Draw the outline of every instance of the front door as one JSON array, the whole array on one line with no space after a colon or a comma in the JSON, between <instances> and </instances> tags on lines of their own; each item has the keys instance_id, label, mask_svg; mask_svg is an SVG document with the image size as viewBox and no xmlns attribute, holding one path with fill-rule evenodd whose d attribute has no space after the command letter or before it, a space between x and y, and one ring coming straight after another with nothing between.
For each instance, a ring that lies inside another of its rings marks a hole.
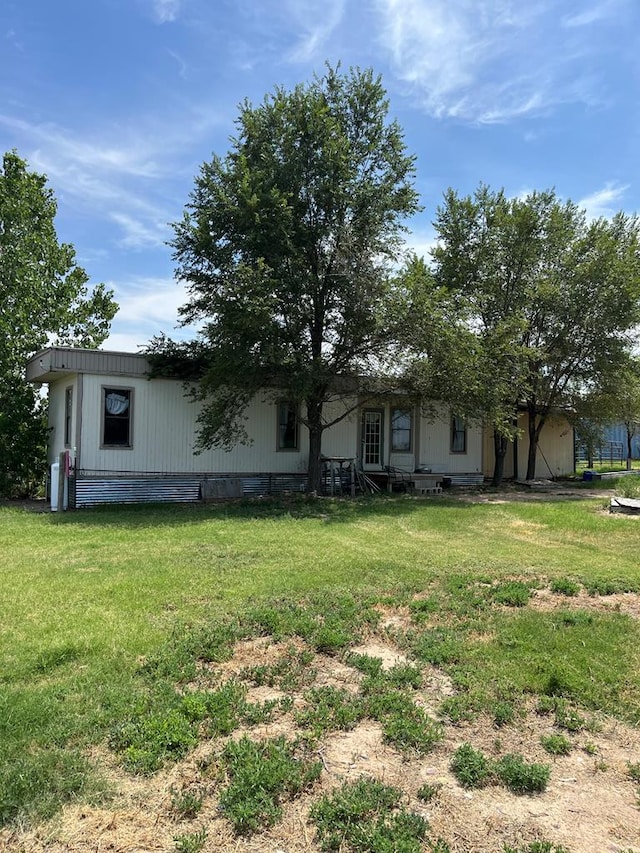
<instances>
[{"instance_id":1,"label":"front door","mask_svg":"<svg viewBox=\"0 0 640 853\"><path fill-rule=\"evenodd\" d=\"M362 460L364 469L381 469L383 464L383 410L365 410L363 414L362 437Z\"/></svg>"}]
</instances>

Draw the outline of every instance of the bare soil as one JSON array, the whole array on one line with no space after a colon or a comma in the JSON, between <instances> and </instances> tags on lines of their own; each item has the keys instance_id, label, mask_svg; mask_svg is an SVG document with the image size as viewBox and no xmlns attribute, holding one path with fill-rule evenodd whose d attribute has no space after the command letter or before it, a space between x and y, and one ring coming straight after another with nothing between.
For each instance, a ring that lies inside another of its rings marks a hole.
<instances>
[{"instance_id":1,"label":"bare soil","mask_svg":"<svg viewBox=\"0 0 640 853\"><path fill-rule=\"evenodd\" d=\"M204 740L186 759L148 778L127 775L107 749L95 749L90 756L115 793L108 803L96 807L80 803L69 804L56 819L35 828L14 827L0 832L0 850L15 853L152 853L176 850L176 839L206 826L205 853L310 853L320 852L308 811L319 796L350 780L368 776L403 789L406 806L429 820L432 838L443 837L453 853L502 853L506 844L518 848L544 839L573 853L640 853L639 785L630 778L627 764L640 762L640 731L613 719L601 717L599 730L567 735L574 745L570 755L553 758L542 749L540 736L554 732L553 719L535 714L532 704L515 723L496 730L491 719L480 717L471 722L445 725L445 739L426 757L406 757L384 742L379 724L367 720L351 731L328 734L318 752L324 770L318 783L304 795L284 805L283 820L270 829L249 837L236 837L218 807L218 795L223 782L214 769L225 739ZM536 796L518 796L499 786L469 791L460 786L448 767L454 750L467 741L491 757L517 751L528 759L553 765L547 791ZM640 619L640 595L629 593L600 597L582 593L572 599L539 589L528 606L546 610L574 608L621 612ZM201 673L199 688L211 678L228 678L238 675L246 666L275 663L286 646L263 638L238 644L231 661ZM382 620L377 633L353 651L381 659L386 668L407 660L384 629L404 627L410 617L401 609L381 608ZM356 692L362 675L335 657L317 655L315 685L331 685ZM415 696L416 702L434 716L441 700L455 692L445 672L426 666L424 686ZM204 794L203 809L194 820L179 820L171 804L176 791ZM489 501L549 499L550 493L529 490L500 493L472 491L461 499ZM296 729L292 712L269 724L254 726L249 733L254 738L294 735ZM253 687L247 700L261 702L286 695L272 687ZM558 498L609 497L609 492L599 490L590 495L583 490L555 490ZM435 798L426 805L416 794L424 783L441 786ZM304 706L303 689L294 694L294 708ZM248 732L239 729L231 736L236 738Z\"/></svg>"},{"instance_id":2,"label":"bare soil","mask_svg":"<svg viewBox=\"0 0 640 853\"><path fill-rule=\"evenodd\" d=\"M553 732L553 719L535 714L532 704L516 723L496 730L491 720L483 717L457 725L445 725L445 739L428 757L406 757L384 742L379 724L367 720L352 730L326 736L318 753L323 765L322 777L310 791L284 806L283 820L274 827L250 837L236 837L218 808L218 793L224 782L214 770L224 740L204 740L185 760L148 778L126 775L108 750L96 749L90 757L110 781L115 796L105 805L69 804L54 821L29 829L13 828L0 833L0 850L24 853L142 853L177 850L175 839L207 826L206 853L297 853L320 850L309 815L310 806L320 795L349 780L368 776L403 789L406 806L429 820L432 838L443 837L453 853L502 853L505 845L520 847L541 839L578 853L640 853L640 814L637 784L629 776L628 763L640 762L640 732L618 721L602 717L600 730L568 735L574 747L568 756L553 758L542 749L540 737ZM499 786L467 791L459 785L449 768L452 752L465 741L494 758L511 751L523 754L529 760L553 765L548 790L536 796L517 796ZM640 596L628 593L603 598L581 595L570 600L545 590L537 592L530 606L543 609L574 607L617 610L637 619L640 615ZM202 671L201 680L234 677L246 667L276 662L287 646L263 638L238 644L233 659L210 672ZM401 610L383 609L381 629L355 651L382 659L385 668L407 660L383 629L403 625L409 616ZM361 674L336 658L318 655L313 665L317 671L315 683L357 690ZM417 703L434 716L441 700L455 691L446 675L435 667L425 667L424 687L414 696ZM175 792L192 791L204 796L204 807L194 820L178 820L171 803ZM295 724L291 712L271 723L251 728L253 739L295 734ZM249 701L261 701L285 695L272 687L253 687L249 692ZM442 786L428 805L417 798L418 789L425 783ZM294 695L294 707L303 706L302 689ZM238 730L231 737L240 737L246 731Z\"/></svg>"}]
</instances>

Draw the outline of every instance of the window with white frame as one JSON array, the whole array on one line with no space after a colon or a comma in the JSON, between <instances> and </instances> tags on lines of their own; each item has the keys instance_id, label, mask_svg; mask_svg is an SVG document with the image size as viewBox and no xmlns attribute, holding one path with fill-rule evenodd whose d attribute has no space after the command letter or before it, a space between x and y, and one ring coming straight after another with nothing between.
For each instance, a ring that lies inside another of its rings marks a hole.
<instances>
[{"instance_id":1,"label":"window with white frame","mask_svg":"<svg viewBox=\"0 0 640 853\"><path fill-rule=\"evenodd\" d=\"M102 447L132 447L132 415L133 393L132 389L105 387L102 391Z\"/></svg>"},{"instance_id":2,"label":"window with white frame","mask_svg":"<svg viewBox=\"0 0 640 853\"><path fill-rule=\"evenodd\" d=\"M397 453L410 452L412 448L412 414L409 409L392 409L391 416L391 451Z\"/></svg>"}]
</instances>

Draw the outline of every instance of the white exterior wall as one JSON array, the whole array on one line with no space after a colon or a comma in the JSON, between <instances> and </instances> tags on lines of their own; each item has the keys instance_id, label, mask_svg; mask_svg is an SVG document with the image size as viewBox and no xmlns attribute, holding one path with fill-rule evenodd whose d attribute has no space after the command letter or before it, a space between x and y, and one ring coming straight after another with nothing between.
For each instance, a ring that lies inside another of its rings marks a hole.
<instances>
[{"instance_id":1,"label":"white exterior wall","mask_svg":"<svg viewBox=\"0 0 640 853\"><path fill-rule=\"evenodd\" d=\"M72 451L76 444L78 421L78 375L68 375L50 384L48 398L48 422L50 430L50 435L48 449L48 460L49 464L58 460L60 452L67 449ZM72 388L73 397L72 403L71 444L66 448L64 441L65 433L65 394L67 388Z\"/></svg>"},{"instance_id":2,"label":"white exterior wall","mask_svg":"<svg viewBox=\"0 0 640 853\"><path fill-rule=\"evenodd\" d=\"M299 450L277 450L277 408L275 395L258 395L250 404L246 413L249 434L254 441L249 446L239 445L229 451L213 448L196 455L194 451L199 405L186 398L182 381L159 379L150 380L134 377L84 375L83 380L82 411L82 443L80 451L79 467L87 471L112 471L142 473L214 473L237 474L264 473L306 473L308 464L308 432L300 426ZM101 448L102 395L104 387L133 390L131 435L132 448ZM346 456L355 454L355 420L347 418L325 433L323 439L324 455ZM328 420L333 414L330 406L324 415ZM343 407L333 406L335 414L343 411Z\"/></svg>"},{"instance_id":3,"label":"white exterior wall","mask_svg":"<svg viewBox=\"0 0 640 853\"><path fill-rule=\"evenodd\" d=\"M562 477L574 472L574 431L567 419L562 416L550 416L541 431L536 462L535 478ZM521 433L516 443L518 463L517 470L518 476L521 480L526 476L529 444L528 437L528 415L523 412L519 414L518 423ZM485 432L485 476L492 476L494 461L493 432L488 428ZM514 444L510 443L505 458L504 476L512 479L514 471Z\"/></svg>"},{"instance_id":4,"label":"white exterior wall","mask_svg":"<svg viewBox=\"0 0 640 853\"><path fill-rule=\"evenodd\" d=\"M421 418L418 467L430 468L435 473L466 474L483 473L483 450L482 427L477 424L468 424L467 429L466 451L462 453L458 452L451 452L451 417L448 407L442 405L437 408L434 418Z\"/></svg>"}]
</instances>

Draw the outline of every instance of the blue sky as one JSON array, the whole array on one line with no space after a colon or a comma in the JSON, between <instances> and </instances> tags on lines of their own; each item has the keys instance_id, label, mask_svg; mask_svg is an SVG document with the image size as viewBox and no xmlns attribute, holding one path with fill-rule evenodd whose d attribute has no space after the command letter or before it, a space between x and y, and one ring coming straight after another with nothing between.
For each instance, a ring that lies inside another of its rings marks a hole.
<instances>
[{"instance_id":1,"label":"blue sky","mask_svg":"<svg viewBox=\"0 0 640 853\"><path fill-rule=\"evenodd\" d=\"M411 221L408 242L421 254L433 241L432 219L448 186L466 195L482 182L513 195L554 187L559 195L579 203L593 216L639 211L640 91L640 0L215 0L3 0L0 9L0 151L16 148L35 170L46 173L59 203L58 237L75 245L78 259L93 279L114 288L120 307L106 348L134 350L162 330L176 336L177 308L186 298L173 273L170 223L180 218L201 162L227 151L239 103L246 98L256 104L277 85L290 88L323 70L325 62L373 68L382 78L390 99L390 112L403 126L408 150L417 156L417 185L425 210Z\"/></svg>"}]
</instances>

